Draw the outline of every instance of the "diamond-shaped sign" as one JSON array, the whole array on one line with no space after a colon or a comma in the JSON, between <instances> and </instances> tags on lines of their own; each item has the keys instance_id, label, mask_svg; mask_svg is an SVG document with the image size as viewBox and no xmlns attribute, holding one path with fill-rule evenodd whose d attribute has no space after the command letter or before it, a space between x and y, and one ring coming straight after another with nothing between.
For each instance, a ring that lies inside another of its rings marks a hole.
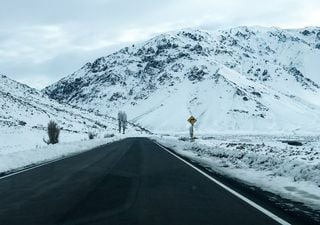
<instances>
[{"instance_id":1,"label":"diamond-shaped sign","mask_svg":"<svg viewBox=\"0 0 320 225\"><path fill-rule=\"evenodd\" d=\"M194 125L196 122L197 121L195 117L192 116L191 115L187 121L192 125Z\"/></svg>"}]
</instances>

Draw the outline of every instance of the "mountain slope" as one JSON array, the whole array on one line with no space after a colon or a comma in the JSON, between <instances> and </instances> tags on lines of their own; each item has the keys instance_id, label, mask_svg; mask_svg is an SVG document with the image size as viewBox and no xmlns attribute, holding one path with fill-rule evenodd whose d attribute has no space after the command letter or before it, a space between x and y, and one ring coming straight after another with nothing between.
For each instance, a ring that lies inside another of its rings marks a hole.
<instances>
[{"instance_id":1,"label":"mountain slope","mask_svg":"<svg viewBox=\"0 0 320 225\"><path fill-rule=\"evenodd\" d=\"M107 128L111 131L115 129L116 121L110 118L104 118L96 115L92 115L88 112L64 104L60 104L44 95L40 92L23 84L10 79L4 75L0 75L0 105L1 109L0 114L0 128L6 129L7 128L24 128L44 130L47 124L51 120L56 121L63 130L72 133L84 133L90 131L94 131L103 130Z\"/></svg>"},{"instance_id":2,"label":"mountain slope","mask_svg":"<svg viewBox=\"0 0 320 225\"><path fill-rule=\"evenodd\" d=\"M318 73L320 67L317 63L320 59L320 28L310 28L294 30L283 30L276 28L246 27L233 28L212 33L196 30L186 30L162 34L146 42L124 48L119 51L86 64L79 70L69 76L46 88L44 92L54 99L77 106L96 111L103 114L115 114L120 108L127 111L132 121L158 132L186 132L188 125L185 120L192 114L198 118L197 129L201 133L222 132L312 132L319 130L316 125L320 123L320 77Z\"/></svg>"}]
</instances>

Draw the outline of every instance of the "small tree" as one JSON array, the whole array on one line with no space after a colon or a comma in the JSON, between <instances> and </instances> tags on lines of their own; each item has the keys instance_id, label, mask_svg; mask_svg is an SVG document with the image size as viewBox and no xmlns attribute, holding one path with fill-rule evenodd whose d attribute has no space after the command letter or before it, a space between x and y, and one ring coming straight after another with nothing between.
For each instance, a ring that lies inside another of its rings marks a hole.
<instances>
[{"instance_id":1,"label":"small tree","mask_svg":"<svg viewBox=\"0 0 320 225\"><path fill-rule=\"evenodd\" d=\"M50 144L56 144L60 141L59 140L60 129L57 123L51 120L48 124L47 133L48 133L48 137L49 139L47 140L43 139L45 143Z\"/></svg>"},{"instance_id":2,"label":"small tree","mask_svg":"<svg viewBox=\"0 0 320 225\"><path fill-rule=\"evenodd\" d=\"M125 134L125 132L127 124L127 114L123 111L119 111L118 114L118 119L119 133L121 133L121 129L123 130L123 134Z\"/></svg>"}]
</instances>

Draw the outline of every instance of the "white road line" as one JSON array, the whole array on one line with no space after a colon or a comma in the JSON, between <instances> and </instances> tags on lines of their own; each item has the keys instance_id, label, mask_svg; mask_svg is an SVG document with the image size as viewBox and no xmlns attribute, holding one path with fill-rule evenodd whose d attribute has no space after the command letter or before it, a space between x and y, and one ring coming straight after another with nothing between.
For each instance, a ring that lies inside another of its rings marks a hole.
<instances>
[{"instance_id":1,"label":"white road line","mask_svg":"<svg viewBox=\"0 0 320 225\"><path fill-rule=\"evenodd\" d=\"M0 177L0 180L9 177L25 172L31 170L47 165L52 163L68 158L73 156L69 156L67 157L60 158L53 160L49 161L35 166L24 169L19 170L19 171L8 174L4 176Z\"/></svg>"},{"instance_id":2,"label":"white road line","mask_svg":"<svg viewBox=\"0 0 320 225\"><path fill-rule=\"evenodd\" d=\"M290 225L290 223L289 223L283 219L282 219L274 214L268 210L257 204L239 193L230 188L201 170L190 163L179 156L173 153L161 145L156 142L153 142L163 149L172 155L191 167L212 181L232 194L239 198L245 202L258 210L269 217L276 221L280 224L285 225Z\"/></svg>"},{"instance_id":3,"label":"white road line","mask_svg":"<svg viewBox=\"0 0 320 225\"><path fill-rule=\"evenodd\" d=\"M79 152L72 153L68 155L61 157L60 157L56 159L41 163L37 165L29 167L27 166L25 166L29 168L19 170L0 177L0 180L9 177L22 173L38 168L52 163L66 159L71 158L75 156L79 155L92 150L99 147L103 146L104 144L100 146L97 146L93 148ZM109 144L108 142L107 144Z\"/></svg>"}]
</instances>

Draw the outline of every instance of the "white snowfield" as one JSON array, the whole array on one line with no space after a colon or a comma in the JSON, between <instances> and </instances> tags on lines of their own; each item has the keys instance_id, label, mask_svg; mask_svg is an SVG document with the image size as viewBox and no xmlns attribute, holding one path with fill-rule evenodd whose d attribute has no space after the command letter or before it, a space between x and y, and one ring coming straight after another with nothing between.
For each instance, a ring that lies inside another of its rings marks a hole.
<instances>
[{"instance_id":1,"label":"white snowfield","mask_svg":"<svg viewBox=\"0 0 320 225\"><path fill-rule=\"evenodd\" d=\"M163 136L155 138L155 140L165 146L170 148L181 155L191 159L216 172L238 179L242 182L261 188L267 191L272 192L285 198L300 202L316 210L320 210L320 136L301 137L267 136L247 136L227 135L225 136L215 136L211 138L201 138L192 143L189 141L183 141L176 137ZM301 140L303 146L293 146L281 142L284 140L289 140L293 138L296 140Z\"/></svg>"}]
</instances>

